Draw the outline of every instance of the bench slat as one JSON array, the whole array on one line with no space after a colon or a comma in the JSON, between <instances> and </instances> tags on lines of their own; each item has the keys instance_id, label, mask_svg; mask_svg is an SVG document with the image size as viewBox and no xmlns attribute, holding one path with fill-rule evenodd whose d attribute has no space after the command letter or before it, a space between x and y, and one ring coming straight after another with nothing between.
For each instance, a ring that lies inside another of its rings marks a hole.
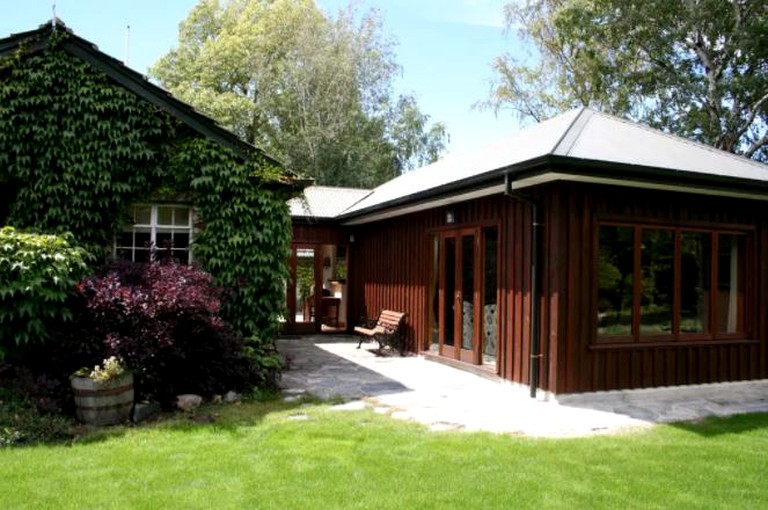
<instances>
[{"instance_id":1,"label":"bench slat","mask_svg":"<svg viewBox=\"0 0 768 510\"><path fill-rule=\"evenodd\" d=\"M400 331L402 323L406 313L389 310L382 310L377 320L374 328L357 327L353 328L355 332L369 339L375 339L379 342L380 350L384 343L394 347L394 340L398 342L398 350L402 356L402 341ZM359 348L366 338L361 338L357 348Z\"/></svg>"}]
</instances>

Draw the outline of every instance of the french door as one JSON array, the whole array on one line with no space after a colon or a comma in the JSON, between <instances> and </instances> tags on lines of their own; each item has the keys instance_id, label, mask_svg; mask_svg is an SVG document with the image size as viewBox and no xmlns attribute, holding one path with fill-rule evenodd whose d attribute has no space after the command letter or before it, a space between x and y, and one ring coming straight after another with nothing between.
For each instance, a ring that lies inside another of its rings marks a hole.
<instances>
[{"instance_id":1,"label":"french door","mask_svg":"<svg viewBox=\"0 0 768 510\"><path fill-rule=\"evenodd\" d=\"M474 227L441 232L439 238L439 265L438 350L441 355L473 364L495 364L497 345L497 229Z\"/></svg>"}]
</instances>

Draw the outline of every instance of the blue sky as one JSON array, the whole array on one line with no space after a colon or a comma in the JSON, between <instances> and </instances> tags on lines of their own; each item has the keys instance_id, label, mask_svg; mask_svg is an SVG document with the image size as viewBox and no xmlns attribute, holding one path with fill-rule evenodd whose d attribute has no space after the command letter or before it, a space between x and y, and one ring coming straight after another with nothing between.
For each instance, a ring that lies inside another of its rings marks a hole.
<instances>
[{"instance_id":1,"label":"blue sky","mask_svg":"<svg viewBox=\"0 0 768 510\"><path fill-rule=\"evenodd\" d=\"M469 151L519 128L518 122L510 113L501 113L497 119L492 111L479 111L471 107L474 103L487 97L492 74L490 64L496 56L513 50L515 43L512 35L504 35L502 25L504 0L355 0L359 9L376 8L383 17L383 31L397 42L396 51L398 63L402 66L402 76L397 82L398 91L414 94L423 112L430 114L432 121L444 121L451 137L449 152ZM98 45L101 50L119 59L125 58L126 26L130 24L129 65L141 73L176 44L178 25L198 0L56 0L57 15L79 35ZM51 18L53 0L27 0L23 2L1 0L3 14L0 18L0 37L34 28ZM347 0L317 0L318 6L331 13L348 4Z\"/></svg>"}]
</instances>

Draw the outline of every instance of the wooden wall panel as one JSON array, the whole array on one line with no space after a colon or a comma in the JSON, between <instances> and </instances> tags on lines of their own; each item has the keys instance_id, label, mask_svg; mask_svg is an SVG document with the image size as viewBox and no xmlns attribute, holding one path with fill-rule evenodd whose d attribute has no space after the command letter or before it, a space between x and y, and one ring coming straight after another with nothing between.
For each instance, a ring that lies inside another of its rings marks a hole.
<instances>
[{"instance_id":1,"label":"wooden wall panel","mask_svg":"<svg viewBox=\"0 0 768 510\"><path fill-rule=\"evenodd\" d=\"M347 244L348 238L344 229L338 226L320 223L292 223L292 242L295 244Z\"/></svg>"},{"instance_id":2,"label":"wooden wall panel","mask_svg":"<svg viewBox=\"0 0 768 510\"><path fill-rule=\"evenodd\" d=\"M549 388L556 393L563 393L703 383L761 378L768 376L766 368L768 320L757 304L768 300L768 272L763 266L768 250L768 234L766 227L768 204L759 202L574 183L559 183L546 186L542 191L547 210L548 248L544 267L550 267L547 295L549 339L557 338L560 346L549 350ZM595 345L596 317L596 291L597 221L604 218L623 219L633 222L668 222L685 225L719 226L728 225L753 227L755 233L751 249L754 263L749 269L752 288L751 338L741 341L718 341L656 345L650 346L637 343L622 347Z\"/></svg>"},{"instance_id":3,"label":"wooden wall panel","mask_svg":"<svg viewBox=\"0 0 768 510\"><path fill-rule=\"evenodd\" d=\"M597 220L603 218L684 224L753 226L755 233L753 241L754 267L750 268L754 305L768 301L768 272L761 266L768 255L768 204L719 198L572 183L553 183L532 191L543 206L543 244L540 382L540 387L555 393L564 393L689 384L767 377L768 314L753 310L751 321L754 336L746 341L651 346L639 344L623 347L595 346ZM531 207L524 202L499 195L360 226L344 233L356 236L350 247L351 318L376 316L382 308L392 308L408 312L406 339L410 350L417 351L428 348L431 341L430 309L432 305L430 282L433 246L431 236L445 227L445 211L453 209L458 220L450 229L489 221L499 225L499 374L507 379L525 384L529 383L531 287Z\"/></svg>"},{"instance_id":4,"label":"wooden wall panel","mask_svg":"<svg viewBox=\"0 0 768 510\"><path fill-rule=\"evenodd\" d=\"M432 305L432 289L430 283L433 255L432 236L442 230L482 224L499 226L499 344L498 351L500 376L525 383L528 376L528 319L530 315L530 259L530 211L528 206L499 195L356 227L350 231L356 239L350 246L351 317L375 317L383 309L396 309L409 313L406 322L406 341L411 352L429 348L431 341L430 309ZM449 226L445 224L445 214L448 209L455 211L456 222Z\"/></svg>"}]
</instances>

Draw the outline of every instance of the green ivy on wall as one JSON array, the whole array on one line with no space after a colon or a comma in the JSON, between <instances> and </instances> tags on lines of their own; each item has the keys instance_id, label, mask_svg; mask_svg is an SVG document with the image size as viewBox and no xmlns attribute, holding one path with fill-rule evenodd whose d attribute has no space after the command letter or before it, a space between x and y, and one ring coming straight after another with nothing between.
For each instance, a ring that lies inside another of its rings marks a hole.
<instances>
[{"instance_id":1,"label":"green ivy on wall","mask_svg":"<svg viewBox=\"0 0 768 510\"><path fill-rule=\"evenodd\" d=\"M0 179L18 184L17 197L9 212L9 223L21 227L32 227L48 233L74 232L78 241L91 248L103 249L124 218L120 213L131 202L150 193L161 182L164 156L163 145L171 133L168 121L153 106L126 90L111 83L107 77L92 70L88 64L69 55L54 45L44 53L0 60Z\"/></svg>"},{"instance_id":2,"label":"green ivy on wall","mask_svg":"<svg viewBox=\"0 0 768 510\"><path fill-rule=\"evenodd\" d=\"M48 233L73 232L76 242L96 254L108 246L127 218L123 215L128 205L172 192L192 197L204 227L195 244L196 257L219 284L232 289L226 315L243 334L269 338L277 332L277 318L283 310L287 252L290 240L290 218L285 202L288 197L284 186L274 184L283 176L280 169L258 162L243 162L228 149L199 135L144 99L118 85L90 65L62 50L60 42L70 36L64 31L53 33L49 47L33 54L22 49L0 61L0 184L17 191L6 220L9 225Z\"/></svg>"},{"instance_id":3,"label":"green ivy on wall","mask_svg":"<svg viewBox=\"0 0 768 510\"><path fill-rule=\"evenodd\" d=\"M261 340L274 338L278 332L278 318L285 313L285 282L287 278L287 261L291 232L290 216L284 193L267 186L279 178L279 169L266 165L259 166L238 164L231 156L209 140L198 138L187 142L177 154L173 168L183 168L197 161L200 169L190 184L196 198L195 202L204 224L194 243L195 255L207 270L215 276L217 283L230 289L231 293L222 314L234 327L244 334L258 336Z\"/></svg>"}]
</instances>

